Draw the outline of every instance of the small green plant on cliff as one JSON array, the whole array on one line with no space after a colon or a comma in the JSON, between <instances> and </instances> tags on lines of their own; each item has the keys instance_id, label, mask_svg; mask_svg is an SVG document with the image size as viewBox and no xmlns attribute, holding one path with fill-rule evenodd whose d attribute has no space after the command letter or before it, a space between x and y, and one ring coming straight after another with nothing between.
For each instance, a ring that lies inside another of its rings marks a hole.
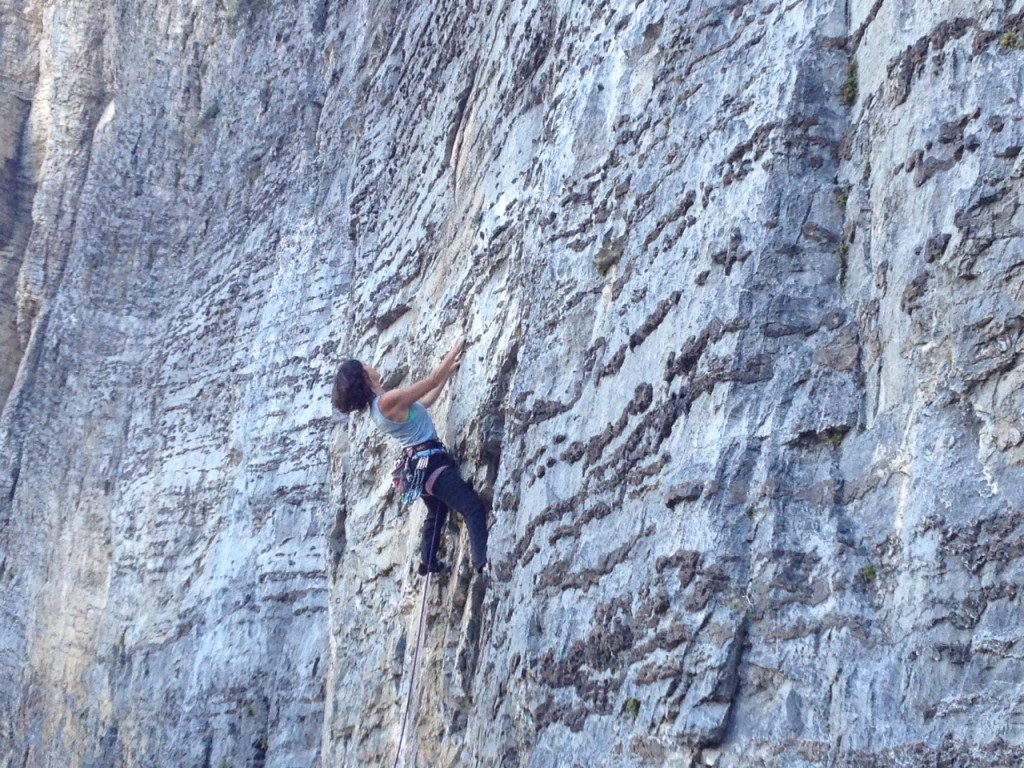
<instances>
[{"instance_id":1,"label":"small green plant on cliff","mask_svg":"<svg viewBox=\"0 0 1024 768\"><path fill-rule=\"evenodd\" d=\"M1002 49L1015 49L1024 48L1024 41L1014 30L1008 30L1000 37L999 44Z\"/></svg>"},{"instance_id":2,"label":"small green plant on cliff","mask_svg":"<svg viewBox=\"0 0 1024 768\"><path fill-rule=\"evenodd\" d=\"M638 717L640 709L640 701L635 698L628 698L625 702L623 708L624 713L630 716L630 718L634 720Z\"/></svg>"},{"instance_id":3,"label":"small green plant on cliff","mask_svg":"<svg viewBox=\"0 0 1024 768\"><path fill-rule=\"evenodd\" d=\"M735 597L727 603L727 608L731 611L741 611L746 609L747 605L746 600L741 597Z\"/></svg>"},{"instance_id":4,"label":"small green plant on cliff","mask_svg":"<svg viewBox=\"0 0 1024 768\"><path fill-rule=\"evenodd\" d=\"M843 104L847 106L853 106L856 102L858 95L858 69L855 61L849 64L847 76L840 89L840 99Z\"/></svg>"},{"instance_id":5,"label":"small green plant on cliff","mask_svg":"<svg viewBox=\"0 0 1024 768\"><path fill-rule=\"evenodd\" d=\"M756 508L752 505L747 508L746 513L747 518L753 520L756 515Z\"/></svg>"},{"instance_id":6,"label":"small green plant on cliff","mask_svg":"<svg viewBox=\"0 0 1024 768\"><path fill-rule=\"evenodd\" d=\"M849 250L848 245L845 241L840 241L836 247L836 252L839 259L839 277L840 285L845 285L848 263L848 254Z\"/></svg>"},{"instance_id":7,"label":"small green plant on cliff","mask_svg":"<svg viewBox=\"0 0 1024 768\"><path fill-rule=\"evenodd\" d=\"M228 0L225 6L224 17L228 24L233 26L245 20L246 17L257 11L263 6L264 0Z\"/></svg>"},{"instance_id":8,"label":"small green plant on cliff","mask_svg":"<svg viewBox=\"0 0 1024 768\"><path fill-rule=\"evenodd\" d=\"M867 583L873 582L877 577L877 573L875 565L873 563L869 563L861 569L861 574Z\"/></svg>"}]
</instances>

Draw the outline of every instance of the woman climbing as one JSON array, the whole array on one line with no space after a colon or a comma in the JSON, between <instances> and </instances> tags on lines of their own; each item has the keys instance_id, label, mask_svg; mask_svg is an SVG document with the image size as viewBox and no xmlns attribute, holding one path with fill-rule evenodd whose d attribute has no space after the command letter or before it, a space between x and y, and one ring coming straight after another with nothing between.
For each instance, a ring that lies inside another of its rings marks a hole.
<instances>
[{"instance_id":1,"label":"woman climbing","mask_svg":"<svg viewBox=\"0 0 1024 768\"><path fill-rule=\"evenodd\" d=\"M344 413L368 410L372 422L381 430L399 442L402 447L406 498L420 496L428 509L422 528L420 574L450 570L448 566L437 559L437 550L449 507L459 512L467 525L475 570L485 576L488 569L486 512L478 495L460 476L457 464L441 443L427 409L438 397L444 385L459 367L465 341L459 339L438 366L425 377L404 388L384 390L379 373L372 367L352 358L341 364L335 376L331 398L333 407Z\"/></svg>"}]
</instances>

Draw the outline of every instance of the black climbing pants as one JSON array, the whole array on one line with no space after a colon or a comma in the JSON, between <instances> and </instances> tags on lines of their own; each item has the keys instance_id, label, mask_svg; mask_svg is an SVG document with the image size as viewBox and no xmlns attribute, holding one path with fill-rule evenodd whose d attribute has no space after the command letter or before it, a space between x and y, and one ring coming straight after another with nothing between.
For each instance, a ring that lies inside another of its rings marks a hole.
<instances>
[{"instance_id":1,"label":"black climbing pants","mask_svg":"<svg viewBox=\"0 0 1024 768\"><path fill-rule=\"evenodd\" d=\"M478 569L487 562L487 540L488 536L486 514L482 501L473 489L461 476L455 462L445 453L431 458L428 474L436 467L447 463L447 468L436 477L429 495L425 492L421 497L427 508L427 514L423 524L421 538L421 561L428 565L437 559L437 551L449 508L459 512L467 527L474 565Z\"/></svg>"}]
</instances>

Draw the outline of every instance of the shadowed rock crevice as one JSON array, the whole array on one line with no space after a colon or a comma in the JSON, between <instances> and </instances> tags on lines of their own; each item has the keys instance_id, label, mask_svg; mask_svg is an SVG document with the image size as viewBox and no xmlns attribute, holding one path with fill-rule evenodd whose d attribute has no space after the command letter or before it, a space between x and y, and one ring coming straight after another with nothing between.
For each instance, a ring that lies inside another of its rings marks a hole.
<instances>
[{"instance_id":1,"label":"shadowed rock crevice","mask_svg":"<svg viewBox=\"0 0 1024 768\"><path fill-rule=\"evenodd\" d=\"M19 277L32 228L31 214L36 187L35 180L36 171L29 162L29 120L32 108L32 101L16 96L7 96L8 107L0 124L0 138L10 154L0 157L4 162L0 166L0 300L0 408L5 405L21 362L27 340L23 331L19 329L19 298L18 293Z\"/></svg>"}]
</instances>

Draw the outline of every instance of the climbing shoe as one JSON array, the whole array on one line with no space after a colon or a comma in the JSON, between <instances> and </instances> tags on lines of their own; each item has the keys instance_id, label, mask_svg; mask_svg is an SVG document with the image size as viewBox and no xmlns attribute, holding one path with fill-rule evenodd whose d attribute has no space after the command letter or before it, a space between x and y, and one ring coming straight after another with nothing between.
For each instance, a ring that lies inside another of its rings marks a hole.
<instances>
[{"instance_id":1,"label":"climbing shoe","mask_svg":"<svg viewBox=\"0 0 1024 768\"><path fill-rule=\"evenodd\" d=\"M452 566L442 561L436 560L429 566L425 563L420 562L418 569L418 574L424 576L428 573L435 573L446 574L451 572Z\"/></svg>"}]
</instances>

